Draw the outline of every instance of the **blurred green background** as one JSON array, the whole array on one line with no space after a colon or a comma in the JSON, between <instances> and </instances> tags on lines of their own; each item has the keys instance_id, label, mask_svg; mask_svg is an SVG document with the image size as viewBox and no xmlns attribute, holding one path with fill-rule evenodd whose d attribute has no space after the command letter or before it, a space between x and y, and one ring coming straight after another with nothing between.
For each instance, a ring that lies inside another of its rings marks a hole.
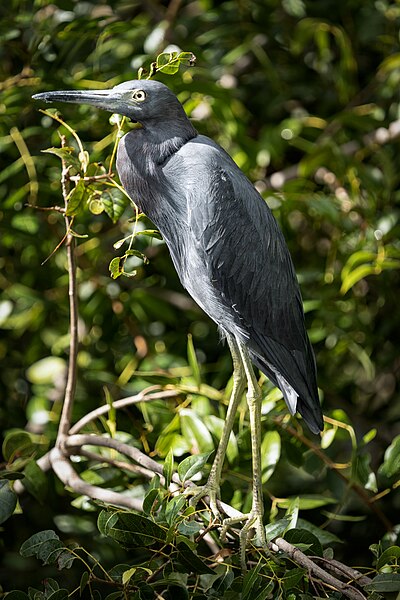
<instances>
[{"instance_id":1,"label":"blurred green background","mask_svg":"<svg viewBox=\"0 0 400 600\"><path fill-rule=\"evenodd\" d=\"M400 3L387 0L367 1L255 0L84 1L9 0L0 7L0 268L0 416L2 433L23 427L33 434L42 453L54 443L68 356L68 282L63 248L45 262L65 234L62 215L31 208L62 205L59 159L40 150L60 145L57 123L41 113L30 95L45 90L109 87L136 77L138 67L147 66L160 52L180 49L195 52L197 64L173 77L159 75L178 95L198 130L220 142L255 184L279 221L292 254L304 297L308 332L315 348L324 414L353 426L358 440L373 429L367 449L359 442L359 468L350 472L370 494L389 489L378 506L393 524L399 523L400 498L393 488L400 469L378 471L387 448L400 433L399 360L399 216L400 50L399 41ZM135 248L148 254L149 265L132 258L129 267L137 271L136 277L111 280L107 265L119 253L112 245L132 230L133 211L129 206L116 224L104 212L96 216L88 210L73 223L76 232L89 237L77 240L80 329L79 367L75 419L104 402L106 388L114 400L168 377L190 378L191 369L187 356L187 333L191 333L204 382L220 391L231 376L231 361L214 325L182 290L163 242L139 236ZM22 541L39 529L54 528L96 546L94 519L81 503L71 507L70 497L50 473L43 506L32 496L21 497L22 512L4 525L0 579L6 591L16 579L21 586L43 578L35 562L23 561L17 553ZM287 467L295 443L284 433L278 476L268 482L274 496L330 491L339 501L336 511L350 520L314 514L317 524L325 523L346 543L338 550L343 559L367 565L371 558L367 547L385 532L383 521L327 471L320 470L317 483L309 474L312 468L294 472ZM171 443L179 457L194 448L185 431L172 442L159 437L172 418L174 408L162 403L144 413L132 410L121 426L161 459ZM116 131L107 114L86 106L61 106L63 118L78 132L93 161L108 163ZM335 444L325 450L335 462L348 463L352 453L346 430L334 428ZM249 474L248 435L238 439L244 452L234 469ZM205 408L198 399L192 410L219 412L211 401ZM134 376L138 370L163 373L164 378ZM284 414L283 403L279 400L275 414ZM227 487L228 500L236 484ZM107 559L107 544L99 551ZM274 427L265 417L265 430Z\"/></svg>"}]
</instances>

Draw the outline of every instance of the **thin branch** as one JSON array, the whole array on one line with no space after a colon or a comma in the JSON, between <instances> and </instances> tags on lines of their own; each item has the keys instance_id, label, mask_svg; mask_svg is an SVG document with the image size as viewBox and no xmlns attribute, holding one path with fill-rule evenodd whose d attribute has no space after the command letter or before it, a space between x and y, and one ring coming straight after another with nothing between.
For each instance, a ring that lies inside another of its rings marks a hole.
<instances>
[{"instance_id":1,"label":"thin branch","mask_svg":"<svg viewBox=\"0 0 400 600\"><path fill-rule=\"evenodd\" d=\"M326 569L332 573L340 577L346 576L349 580L353 581L359 585L362 586L368 585L372 583L372 579L356 570L334 559L327 559L323 557L314 557L314 561L323 563Z\"/></svg>"},{"instance_id":2,"label":"thin branch","mask_svg":"<svg viewBox=\"0 0 400 600\"><path fill-rule=\"evenodd\" d=\"M76 272L75 249L75 239L70 232L71 227L70 218L66 215L64 216L67 235L66 240L67 264L69 279L69 288L70 332L69 357L67 380L63 405L57 436L56 445L58 448L63 447L71 425L72 412L76 386L78 342L78 312L77 289ZM62 160L62 193L66 209L67 207L67 198L69 190L68 172L68 168L64 160ZM66 144L65 136L61 136L61 144L64 148Z\"/></svg>"},{"instance_id":3,"label":"thin branch","mask_svg":"<svg viewBox=\"0 0 400 600\"><path fill-rule=\"evenodd\" d=\"M341 581L328 573L297 548L279 536L272 541L269 545L271 549L276 551L277 548L287 554L294 562L308 571L310 575L316 577L336 590L341 592L345 596L351 600L366 600L366 597L358 590L353 586L347 583Z\"/></svg>"},{"instance_id":4,"label":"thin branch","mask_svg":"<svg viewBox=\"0 0 400 600\"><path fill-rule=\"evenodd\" d=\"M50 453L50 459L52 467L55 473L65 486L69 487L73 492L88 496L95 499L114 505L139 511L142 511L142 500L135 498L116 492L105 489L89 484L80 478L73 468L71 463L62 452L60 448L54 447Z\"/></svg>"},{"instance_id":5,"label":"thin branch","mask_svg":"<svg viewBox=\"0 0 400 600\"><path fill-rule=\"evenodd\" d=\"M153 390L159 390L159 386L152 386L142 391L135 396L131 396L115 401L110 404L103 405L85 415L69 429L69 435L78 433L84 426L98 418L109 411L111 407L115 409L123 408L135 404L142 402L147 402L159 399L164 399L176 397L180 393L175 390L160 390L153 394L149 395Z\"/></svg>"},{"instance_id":6,"label":"thin branch","mask_svg":"<svg viewBox=\"0 0 400 600\"><path fill-rule=\"evenodd\" d=\"M69 454L79 454L81 447L87 445L111 448L124 455L127 456L141 466L154 472L161 476L161 482L163 479L163 465L158 463L133 446L124 443L112 438L108 438L90 434L78 434L74 435L70 435L65 441L65 446L68 450ZM180 484L180 481L176 473L171 479L176 483Z\"/></svg>"}]
</instances>

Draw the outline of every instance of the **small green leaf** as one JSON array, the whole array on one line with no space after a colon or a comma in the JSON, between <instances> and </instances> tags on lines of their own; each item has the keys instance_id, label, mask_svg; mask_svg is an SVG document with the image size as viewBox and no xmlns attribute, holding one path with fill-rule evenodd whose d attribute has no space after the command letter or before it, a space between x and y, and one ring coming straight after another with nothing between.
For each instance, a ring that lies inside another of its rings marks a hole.
<instances>
[{"instance_id":1,"label":"small green leaf","mask_svg":"<svg viewBox=\"0 0 400 600\"><path fill-rule=\"evenodd\" d=\"M202 470L212 452L205 453L196 455L192 455L186 458L179 464L178 469L178 474L180 479L182 483L191 479L195 475Z\"/></svg>"},{"instance_id":2,"label":"small green leaf","mask_svg":"<svg viewBox=\"0 0 400 600\"><path fill-rule=\"evenodd\" d=\"M374 577L371 583L367 584L364 589L368 592L387 593L400 591L400 573L381 573Z\"/></svg>"},{"instance_id":3,"label":"small green leaf","mask_svg":"<svg viewBox=\"0 0 400 600\"><path fill-rule=\"evenodd\" d=\"M389 478L397 474L400 470L400 434L393 439L391 444L386 450L384 456L384 461L379 470L382 474Z\"/></svg>"},{"instance_id":4,"label":"small green leaf","mask_svg":"<svg viewBox=\"0 0 400 600\"><path fill-rule=\"evenodd\" d=\"M67 203L66 216L74 216L78 214L82 211L87 198L88 193L83 179L79 179L79 180L75 187L71 191L68 195L67 199Z\"/></svg>"},{"instance_id":5,"label":"small green leaf","mask_svg":"<svg viewBox=\"0 0 400 600\"><path fill-rule=\"evenodd\" d=\"M16 507L17 503L17 497L15 493L11 488L9 482L3 479L0 483L0 524L6 521L13 513Z\"/></svg>"},{"instance_id":6,"label":"small green leaf","mask_svg":"<svg viewBox=\"0 0 400 600\"><path fill-rule=\"evenodd\" d=\"M82 596L84 590L89 580L90 576L89 572L88 571L84 571L82 574L80 582L80 595Z\"/></svg>"},{"instance_id":7,"label":"small green leaf","mask_svg":"<svg viewBox=\"0 0 400 600\"><path fill-rule=\"evenodd\" d=\"M281 439L278 431L268 431L263 438L261 447L262 465L262 483L266 483L273 474L279 460L281 452Z\"/></svg>"},{"instance_id":8,"label":"small green leaf","mask_svg":"<svg viewBox=\"0 0 400 600\"><path fill-rule=\"evenodd\" d=\"M321 507L330 504L334 504L338 502L335 499L316 494L314 495L311 494L307 495L299 495L299 510L308 510ZM288 508L293 498L288 498L279 500L278 505L281 508Z\"/></svg>"},{"instance_id":9,"label":"small green leaf","mask_svg":"<svg viewBox=\"0 0 400 600\"><path fill-rule=\"evenodd\" d=\"M42 544L51 540L59 540L58 535L52 530L44 530L35 534L26 540L21 546L20 551L21 556L26 557L38 555L38 553Z\"/></svg>"},{"instance_id":10,"label":"small green leaf","mask_svg":"<svg viewBox=\"0 0 400 600\"><path fill-rule=\"evenodd\" d=\"M31 494L40 502L44 502L47 492L47 479L45 474L39 466L34 460L31 460L26 466L23 472L25 477L22 483Z\"/></svg>"},{"instance_id":11,"label":"small green leaf","mask_svg":"<svg viewBox=\"0 0 400 600\"><path fill-rule=\"evenodd\" d=\"M204 527L204 525L195 521L194 520L189 518L190 519L185 519L179 523L178 528L179 533L183 534L181 535L189 536L198 534Z\"/></svg>"},{"instance_id":12,"label":"small green leaf","mask_svg":"<svg viewBox=\"0 0 400 600\"><path fill-rule=\"evenodd\" d=\"M201 378L200 369L195 350L193 342L193 338L191 334L188 334L187 352L189 364L192 370L192 374L195 381L198 389L200 388L201 384Z\"/></svg>"},{"instance_id":13,"label":"small green leaf","mask_svg":"<svg viewBox=\"0 0 400 600\"><path fill-rule=\"evenodd\" d=\"M182 433L185 438L194 452L202 453L211 452L214 450L214 443L212 437L203 420L191 409L182 409L179 414L180 418Z\"/></svg>"},{"instance_id":14,"label":"small green leaf","mask_svg":"<svg viewBox=\"0 0 400 600\"><path fill-rule=\"evenodd\" d=\"M107 530L107 535L119 543L126 548L133 548L137 547L150 546L156 542L164 542L167 534L167 530L161 527L150 519L138 514L122 511L115 513L111 513L111 515L117 515L113 519L113 523L112 527L104 527L104 521L111 517L109 511L102 511L99 516L98 525L100 531Z\"/></svg>"},{"instance_id":15,"label":"small green leaf","mask_svg":"<svg viewBox=\"0 0 400 600\"><path fill-rule=\"evenodd\" d=\"M120 218L124 212L129 203L129 200L126 195L122 194L119 190L113 190L102 193L101 199L104 209L106 213L112 221L113 223L117 223Z\"/></svg>"},{"instance_id":16,"label":"small green leaf","mask_svg":"<svg viewBox=\"0 0 400 600\"><path fill-rule=\"evenodd\" d=\"M166 457L165 458L163 468L163 473L165 480L165 486L168 490L168 488L171 482L173 472L174 464L174 457L173 453L172 448L170 448Z\"/></svg>"},{"instance_id":17,"label":"small green leaf","mask_svg":"<svg viewBox=\"0 0 400 600\"><path fill-rule=\"evenodd\" d=\"M3 455L6 461L11 462L18 458L32 457L38 448L36 446L33 442L30 434L24 431L11 431L6 436L3 443L2 448Z\"/></svg>"},{"instance_id":18,"label":"small green leaf","mask_svg":"<svg viewBox=\"0 0 400 600\"><path fill-rule=\"evenodd\" d=\"M323 551L322 546L318 538L308 531L303 529L296 528L294 529L289 529L285 534L285 538L289 543L298 547L302 545L306 554L312 555L323 556Z\"/></svg>"},{"instance_id":19,"label":"small green leaf","mask_svg":"<svg viewBox=\"0 0 400 600\"><path fill-rule=\"evenodd\" d=\"M390 564L394 561L397 563L400 558L400 546L391 546L384 551L379 557L376 567L379 570L386 565Z\"/></svg>"},{"instance_id":20,"label":"small green leaf","mask_svg":"<svg viewBox=\"0 0 400 600\"><path fill-rule=\"evenodd\" d=\"M73 147L66 147L68 146L60 148L52 147L41 151L44 153L48 153L56 156L65 161L67 166L73 166L78 172L82 166L80 162L76 156L74 156L75 150Z\"/></svg>"},{"instance_id":21,"label":"small green leaf","mask_svg":"<svg viewBox=\"0 0 400 600\"><path fill-rule=\"evenodd\" d=\"M122 275L123 269L121 265L121 257L114 257L109 264L109 270L112 278L115 279Z\"/></svg>"},{"instance_id":22,"label":"small green leaf","mask_svg":"<svg viewBox=\"0 0 400 600\"><path fill-rule=\"evenodd\" d=\"M159 490L155 488L149 490L145 497L143 501L143 510L144 514L149 515L155 511L160 503L160 497Z\"/></svg>"},{"instance_id":23,"label":"small green leaf","mask_svg":"<svg viewBox=\"0 0 400 600\"><path fill-rule=\"evenodd\" d=\"M301 580L307 571L302 568L295 568L290 570L283 576L282 580L283 586L286 591L293 589Z\"/></svg>"},{"instance_id":24,"label":"small green leaf","mask_svg":"<svg viewBox=\"0 0 400 600\"><path fill-rule=\"evenodd\" d=\"M203 560L183 542L178 542L177 546L178 552L178 558L182 565L188 569L190 573L191 572L199 574L214 574L213 570L209 568Z\"/></svg>"},{"instance_id":25,"label":"small green leaf","mask_svg":"<svg viewBox=\"0 0 400 600\"><path fill-rule=\"evenodd\" d=\"M161 240L163 239L159 231L157 230L141 230L143 231L138 231L136 235L143 235Z\"/></svg>"}]
</instances>

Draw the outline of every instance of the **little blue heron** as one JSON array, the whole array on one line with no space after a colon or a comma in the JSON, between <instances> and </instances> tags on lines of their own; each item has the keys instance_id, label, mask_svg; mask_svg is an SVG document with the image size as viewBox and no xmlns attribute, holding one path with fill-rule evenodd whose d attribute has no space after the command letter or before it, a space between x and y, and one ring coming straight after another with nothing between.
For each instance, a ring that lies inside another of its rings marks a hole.
<instances>
[{"instance_id":1,"label":"little blue heron","mask_svg":"<svg viewBox=\"0 0 400 600\"><path fill-rule=\"evenodd\" d=\"M301 295L290 255L283 236L268 206L247 178L225 151L211 139L197 133L176 96L166 85L152 80L132 80L108 90L90 91L56 91L37 94L33 98L49 102L58 101L90 105L125 116L142 126L124 135L119 144L117 156L117 170L122 183L129 195L160 231L169 249L173 262L182 284L197 303L217 324L222 335L227 339L233 360L233 387L223 432L207 483L196 491L192 502L196 503L201 497L209 496L211 511L219 518L217 503L223 463L236 412L247 382L247 399L250 417L253 470L253 499L250 513L243 518L246 522L240 534L241 548L245 547L251 531L256 545L266 547L263 513L261 466L261 392L251 363L259 368L282 393L291 414L300 413L312 432L318 434L323 428L323 419L318 396L314 355L305 327Z\"/></svg>"}]
</instances>

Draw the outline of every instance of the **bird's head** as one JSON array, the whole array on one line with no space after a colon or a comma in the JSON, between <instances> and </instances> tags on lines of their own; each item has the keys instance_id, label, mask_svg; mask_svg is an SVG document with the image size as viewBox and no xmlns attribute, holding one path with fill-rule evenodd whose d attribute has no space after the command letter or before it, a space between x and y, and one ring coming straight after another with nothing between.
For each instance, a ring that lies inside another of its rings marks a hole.
<instances>
[{"instance_id":1,"label":"bird's head","mask_svg":"<svg viewBox=\"0 0 400 600\"><path fill-rule=\"evenodd\" d=\"M171 122L179 123L189 122L181 104L173 92L165 85L159 82L151 80L132 80L118 85L111 89L105 90L87 90L53 91L36 94L32 98L49 102L63 102L92 105L98 108L129 117L133 121L138 122L145 127L158 126L162 123Z\"/></svg>"}]
</instances>

